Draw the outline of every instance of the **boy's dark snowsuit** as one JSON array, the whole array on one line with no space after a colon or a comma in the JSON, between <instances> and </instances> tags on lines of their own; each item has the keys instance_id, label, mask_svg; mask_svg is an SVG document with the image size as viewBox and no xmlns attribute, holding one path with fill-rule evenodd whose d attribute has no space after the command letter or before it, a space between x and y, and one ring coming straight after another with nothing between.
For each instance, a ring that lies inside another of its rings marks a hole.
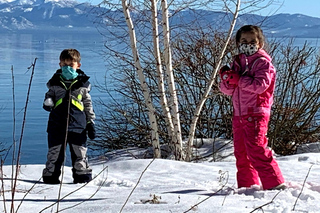
<instances>
[{"instance_id":1,"label":"boy's dark snowsuit","mask_svg":"<svg viewBox=\"0 0 320 213\"><path fill-rule=\"evenodd\" d=\"M46 168L43 171L43 181L46 183L59 183L59 177L61 173L61 169L65 156L65 146L66 128L67 130L67 142L69 146L71 154L73 179L75 183L89 182L92 178L92 171L88 164L86 153L87 152L86 143L87 138L86 134L86 130L89 126L93 130L93 121L95 118L90 93L91 83L87 80L90 78L79 69L77 71L78 75L75 79L68 81L64 80L61 75L61 69L59 69L47 83L48 91L45 95L45 100L51 98L54 104L54 107L48 107L44 105L44 109L51 112L50 113L47 130L48 134L48 144L49 148L47 156Z\"/></svg>"}]
</instances>

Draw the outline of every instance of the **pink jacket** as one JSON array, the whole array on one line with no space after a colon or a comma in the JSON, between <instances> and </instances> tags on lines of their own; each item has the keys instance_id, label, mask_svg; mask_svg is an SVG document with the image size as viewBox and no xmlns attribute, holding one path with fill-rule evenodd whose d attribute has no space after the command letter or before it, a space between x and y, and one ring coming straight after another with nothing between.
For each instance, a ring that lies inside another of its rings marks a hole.
<instances>
[{"instance_id":1,"label":"pink jacket","mask_svg":"<svg viewBox=\"0 0 320 213\"><path fill-rule=\"evenodd\" d=\"M232 96L234 116L242 116L247 115L258 114L270 116L270 112L273 101L273 96L275 84L276 72L274 67L271 62L271 58L262 48L258 52L250 56L246 56L243 54L238 55L240 60L235 60L231 66L233 70L239 72L240 76L237 88L224 82L222 80L220 84L220 89L224 94Z\"/></svg>"}]
</instances>

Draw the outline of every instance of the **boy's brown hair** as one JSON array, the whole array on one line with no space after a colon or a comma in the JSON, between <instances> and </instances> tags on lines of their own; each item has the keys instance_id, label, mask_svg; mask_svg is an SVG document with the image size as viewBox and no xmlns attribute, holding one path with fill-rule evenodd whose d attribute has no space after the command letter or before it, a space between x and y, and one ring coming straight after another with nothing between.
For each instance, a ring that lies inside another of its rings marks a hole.
<instances>
[{"instance_id":1,"label":"boy's brown hair","mask_svg":"<svg viewBox=\"0 0 320 213\"><path fill-rule=\"evenodd\" d=\"M61 52L60 57L60 61L71 60L69 61L78 62L78 64L81 60L80 52L78 50L74 49L65 49Z\"/></svg>"}]
</instances>

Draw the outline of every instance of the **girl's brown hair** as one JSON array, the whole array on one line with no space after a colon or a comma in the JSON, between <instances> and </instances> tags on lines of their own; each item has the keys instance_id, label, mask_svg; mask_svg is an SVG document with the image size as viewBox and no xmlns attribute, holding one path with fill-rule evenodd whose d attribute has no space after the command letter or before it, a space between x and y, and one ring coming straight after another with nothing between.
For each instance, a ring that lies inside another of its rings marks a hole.
<instances>
[{"instance_id":1,"label":"girl's brown hair","mask_svg":"<svg viewBox=\"0 0 320 213\"><path fill-rule=\"evenodd\" d=\"M240 41L240 40L242 33L251 33L255 34L259 41L260 46L263 47L265 42L265 38L263 34L263 32L260 27L253 25L244 25L237 31L236 36L236 44L239 45Z\"/></svg>"}]
</instances>

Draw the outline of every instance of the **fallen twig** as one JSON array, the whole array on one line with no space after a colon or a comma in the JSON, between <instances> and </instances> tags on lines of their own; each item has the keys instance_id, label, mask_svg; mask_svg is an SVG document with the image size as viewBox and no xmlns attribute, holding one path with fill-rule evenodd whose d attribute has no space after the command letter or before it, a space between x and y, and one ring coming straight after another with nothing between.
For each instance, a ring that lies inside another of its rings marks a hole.
<instances>
[{"instance_id":1,"label":"fallen twig","mask_svg":"<svg viewBox=\"0 0 320 213\"><path fill-rule=\"evenodd\" d=\"M256 211L256 210L261 209L265 206L269 205L269 204L273 203L274 199L283 191L281 190L278 192L277 193L273 198L271 201L256 208L249 213L252 213Z\"/></svg>"},{"instance_id":2,"label":"fallen twig","mask_svg":"<svg viewBox=\"0 0 320 213\"><path fill-rule=\"evenodd\" d=\"M305 184L310 172L312 167L313 167L313 164L312 164L309 169L304 181L302 188L296 200L292 210L293 212L295 209L295 207L299 198L301 195L304 188Z\"/></svg>"},{"instance_id":3,"label":"fallen twig","mask_svg":"<svg viewBox=\"0 0 320 213\"><path fill-rule=\"evenodd\" d=\"M134 191L138 185L143 175L147 170L150 165L154 162L155 158L154 157L146 167L142 173L141 174L136 184L130 193L122 207L119 213L121 213L123 210L129 199Z\"/></svg>"}]
</instances>

